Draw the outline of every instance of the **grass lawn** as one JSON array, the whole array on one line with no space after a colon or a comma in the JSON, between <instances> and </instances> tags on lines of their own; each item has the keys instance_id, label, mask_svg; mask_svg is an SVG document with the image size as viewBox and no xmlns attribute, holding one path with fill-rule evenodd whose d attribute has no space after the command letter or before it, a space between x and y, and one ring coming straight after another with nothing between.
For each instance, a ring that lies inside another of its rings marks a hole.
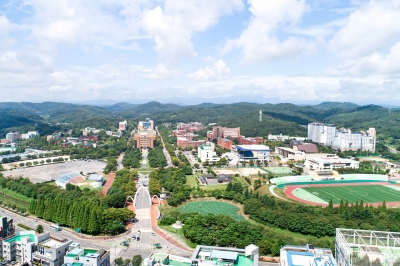
<instances>
[{"instance_id":1,"label":"grass lawn","mask_svg":"<svg viewBox=\"0 0 400 266\"><path fill-rule=\"evenodd\" d=\"M196 176L194 175L188 175L190 176L186 176L186 184L190 186L191 187L196 188L198 185L198 181Z\"/></svg>"},{"instance_id":2,"label":"grass lawn","mask_svg":"<svg viewBox=\"0 0 400 266\"><path fill-rule=\"evenodd\" d=\"M400 201L400 192L392 188L382 185L359 185L355 186L336 186L318 187L303 187L302 189L306 190L307 192L311 193L325 201L328 202L332 199L334 204L339 204L341 200L346 201L347 199L349 203L355 203L356 201L360 202L362 199L364 203L379 203L384 201L389 202L395 202Z\"/></svg>"},{"instance_id":3,"label":"grass lawn","mask_svg":"<svg viewBox=\"0 0 400 266\"><path fill-rule=\"evenodd\" d=\"M221 184L217 185L214 185L200 186L200 189L202 189L206 191L219 190L226 190L227 186L227 184Z\"/></svg>"},{"instance_id":4,"label":"grass lawn","mask_svg":"<svg viewBox=\"0 0 400 266\"><path fill-rule=\"evenodd\" d=\"M9 189L0 187L0 192L2 192L10 196L20 200L23 201L30 203L33 199L30 198L18 193L14 191L10 190Z\"/></svg>"},{"instance_id":5,"label":"grass lawn","mask_svg":"<svg viewBox=\"0 0 400 266\"><path fill-rule=\"evenodd\" d=\"M194 201L196 202L191 202L183 205L177 209L182 212L190 212L188 213L194 212L204 214L210 213L216 215L220 214L229 216L239 221L244 220L244 216L240 215L239 208L231 204L225 202L215 201Z\"/></svg>"},{"instance_id":6,"label":"grass lawn","mask_svg":"<svg viewBox=\"0 0 400 266\"><path fill-rule=\"evenodd\" d=\"M247 182L242 179L243 178L233 176L233 180L234 180L239 183L241 183L244 188L247 188L249 185Z\"/></svg>"},{"instance_id":7,"label":"grass lawn","mask_svg":"<svg viewBox=\"0 0 400 266\"><path fill-rule=\"evenodd\" d=\"M174 235L174 239L175 238L182 240L177 242L182 242L186 243L189 247L194 248L197 246L197 245L188 240L184 235L182 231L182 229L178 229L171 227L173 226L168 226L162 225L164 226L158 226L161 228L167 231L173 235Z\"/></svg>"}]
</instances>

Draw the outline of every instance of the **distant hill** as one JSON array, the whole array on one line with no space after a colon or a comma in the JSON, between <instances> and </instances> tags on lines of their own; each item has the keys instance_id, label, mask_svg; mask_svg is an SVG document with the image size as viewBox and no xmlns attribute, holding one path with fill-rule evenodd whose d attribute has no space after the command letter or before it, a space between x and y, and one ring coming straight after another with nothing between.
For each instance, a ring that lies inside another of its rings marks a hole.
<instances>
[{"instance_id":1,"label":"distant hill","mask_svg":"<svg viewBox=\"0 0 400 266\"><path fill-rule=\"evenodd\" d=\"M104 107L51 102L37 103L24 102L20 103L0 103L0 133L17 129L39 129L45 132L53 130L47 125L55 122L70 123L78 129L86 126L99 127L116 127L119 120L123 118L130 119L130 124L148 117L152 119L157 123L166 122L172 123L197 121L207 125L211 123L217 123L222 126L241 127L241 133L248 136L265 136L269 134L282 134L306 136L307 132L306 125L312 122L321 122L332 123L339 127L350 128L354 131L366 130L370 127L375 127L380 138L392 137L400 139L400 110L390 109L375 105L360 106L352 103L326 102L316 105L301 106L288 103L272 104L262 104L243 102L228 104L203 103L198 105L184 106L173 104L163 104L153 101L143 104L132 104L123 102ZM262 122L259 121L259 110L262 110Z\"/></svg>"},{"instance_id":2,"label":"distant hill","mask_svg":"<svg viewBox=\"0 0 400 266\"><path fill-rule=\"evenodd\" d=\"M309 105L312 107L318 109L326 110L331 109L353 109L359 107L359 105L353 103L347 102L323 102L317 105Z\"/></svg>"},{"instance_id":3,"label":"distant hill","mask_svg":"<svg viewBox=\"0 0 400 266\"><path fill-rule=\"evenodd\" d=\"M184 106L182 106L174 104L162 104L158 102L153 101L145 104L139 104L130 108L122 110L116 113L123 117L130 118L134 118L140 116L150 116L151 114L158 113L164 113L171 112L184 108Z\"/></svg>"}]
</instances>

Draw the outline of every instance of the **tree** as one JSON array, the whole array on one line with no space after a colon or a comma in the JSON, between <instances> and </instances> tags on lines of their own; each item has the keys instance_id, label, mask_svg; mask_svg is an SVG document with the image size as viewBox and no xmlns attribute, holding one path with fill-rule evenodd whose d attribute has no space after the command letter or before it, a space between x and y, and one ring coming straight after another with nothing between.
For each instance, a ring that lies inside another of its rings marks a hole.
<instances>
[{"instance_id":1,"label":"tree","mask_svg":"<svg viewBox=\"0 0 400 266\"><path fill-rule=\"evenodd\" d=\"M21 167L25 166L25 163L22 162L18 165Z\"/></svg>"},{"instance_id":2,"label":"tree","mask_svg":"<svg viewBox=\"0 0 400 266\"><path fill-rule=\"evenodd\" d=\"M36 228L36 230L35 231L39 234L43 233L44 229L42 225L39 224Z\"/></svg>"},{"instance_id":3,"label":"tree","mask_svg":"<svg viewBox=\"0 0 400 266\"><path fill-rule=\"evenodd\" d=\"M128 258L124 260L124 266L129 266L131 262L131 259Z\"/></svg>"},{"instance_id":4,"label":"tree","mask_svg":"<svg viewBox=\"0 0 400 266\"><path fill-rule=\"evenodd\" d=\"M140 266L142 261L143 260L141 255L135 255L132 259L132 266Z\"/></svg>"},{"instance_id":5,"label":"tree","mask_svg":"<svg viewBox=\"0 0 400 266\"><path fill-rule=\"evenodd\" d=\"M122 257L119 257L115 259L115 264L118 266L124 266L124 261Z\"/></svg>"}]
</instances>

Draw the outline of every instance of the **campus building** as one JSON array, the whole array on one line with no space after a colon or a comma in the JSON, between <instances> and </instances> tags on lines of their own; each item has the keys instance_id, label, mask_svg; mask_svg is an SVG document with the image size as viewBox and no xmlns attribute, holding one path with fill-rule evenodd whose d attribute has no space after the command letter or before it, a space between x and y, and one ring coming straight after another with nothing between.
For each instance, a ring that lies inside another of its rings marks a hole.
<instances>
[{"instance_id":1,"label":"campus building","mask_svg":"<svg viewBox=\"0 0 400 266\"><path fill-rule=\"evenodd\" d=\"M98 249L86 249L80 248L80 245L76 243L72 243L68 252L64 257L64 262L63 266L110 266L110 252L106 250L102 249L96 250Z\"/></svg>"},{"instance_id":2,"label":"campus building","mask_svg":"<svg viewBox=\"0 0 400 266\"><path fill-rule=\"evenodd\" d=\"M21 137L19 132L10 132L6 134L6 138L4 139L9 140L9 142L14 142Z\"/></svg>"},{"instance_id":3,"label":"campus building","mask_svg":"<svg viewBox=\"0 0 400 266\"><path fill-rule=\"evenodd\" d=\"M232 146L233 142L232 140L225 138L218 138L217 143L217 145L225 149L226 149L230 150Z\"/></svg>"},{"instance_id":4,"label":"campus building","mask_svg":"<svg viewBox=\"0 0 400 266\"><path fill-rule=\"evenodd\" d=\"M300 265L309 266L334 266L338 265L332 253L331 249L325 248L315 248L312 244L308 244L305 246L293 246L289 245L283 246L280 250L280 266L296 266Z\"/></svg>"},{"instance_id":5,"label":"campus building","mask_svg":"<svg viewBox=\"0 0 400 266\"><path fill-rule=\"evenodd\" d=\"M178 131L191 132L191 133L196 132L205 128L204 127L202 124L203 123L196 122L192 122L190 123L178 123L177 125L177 129Z\"/></svg>"},{"instance_id":6,"label":"campus building","mask_svg":"<svg viewBox=\"0 0 400 266\"><path fill-rule=\"evenodd\" d=\"M268 140L281 141L283 141L295 139L301 141L303 141L307 139L306 137L297 137L286 135L278 134L280 135L275 135L269 134L268 136Z\"/></svg>"},{"instance_id":7,"label":"campus building","mask_svg":"<svg viewBox=\"0 0 400 266\"><path fill-rule=\"evenodd\" d=\"M125 120L121 122L119 122L118 132L119 131L123 131L127 129L127 121Z\"/></svg>"},{"instance_id":8,"label":"campus building","mask_svg":"<svg viewBox=\"0 0 400 266\"><path fill-rule=\"evenodd\" d=\"M71 240L63 239L58 239L50 236L50 233L45 233L38 236L39 243L36 244L35 250L32 254L32 263L40 263L40 265L59 266L63 265L64 261L64 257L67 252L69 247L72 242Z\"/></svg>"},{"instance_id":9,"label":"campus building","mask_svg":"<svg viewBox=\"0 0 400 266\"><path fill-rule=\"evenodd\" d=\"M230 128L219 126L214 126L212 131L207 131L207 138L211 141L215 139L222 138L229 138L231 139L240 137L240 127L236 128Z\"/></svg>"},{"instance_id":10,"label":"campus building","mask_svg":"<svg viewBox=\"0 0 400 266\"><path fill-rule=\"evenodd\" d=\"M138 129L139 131L142 130L154 130L154 121L149 119L150 118L146 118L146 121L139 121L138 125Z\"/></svg>"},{"instance_id":11,"label":"campus building","mask_svg":"<svg viewBox=\"0 0 400 266\"><path fill-rule=\"evenodd\" d=\"M358 169L359 167L359 162L351 159L344 159L334 154L329 154L323 157L311 157L307 158L304 164L305 166L311 170L322 171L330 171L334 170L338 168L354 168Z\"/></svg>"},{"instance_id":12,"label":"campus building","mask_svg":"<svg viewBox=\"0 0 400 266\"><path fill-rule=\"evenodd\" d=\"M375 128L371 128L366 132L361 131L359 132L352 133L350 129L341 128L337 130L334 125L330 124L318 123L310 123L308 126L308 139L316 143L323 145L329 146L335 149L339 149L342 151L352 150L354 151L361 150L375 152L376 144L376 132Z\"/></svg>"},{"instance_id":13,"label":"campus building","mask_svg":"<svg viewBox=\"0 0 400 266\"><path fill-rule=\"evenodd\" d=\"M248 161L251 160L259 160L263 161L269 159L270 151L269 147L264 145L236 145L235 148L237 154L241 161L242 160Z\"/></svg>"},{"instance_id":14,"label":"campus building","mask_svg":"<svg viewBox=\"0 0 400 266\"><path fill-rule=\"evenodd\" d=\"M275 153L280 155L281 156L290 160L298 161L307 159L306 158L306 154L304 152L296 150L291 148L283 147L275 147Z\"/></svg>"},{"instance_id":15,"label":"campus building","mask_svg":"<svg viewBox=\"0 0 400 266\"><path fill-rule=\"evenodd\" d=\"M140 149L147 148L154 148L156 145L156 131L152 129L148 128L147 129L143 129L139 130L135 133L134 134L134 148L142 148Z\"/></svg>"},{"instance_id":16,"label":"campus building","mask_svg":"<svg viewBox=\"0 0 400 266\"><path fill-rule=\"evenodd\" d=\"M245 136L239 136L238 140L238 144L241 145L260 145L264 144L264 138L260 137L253 137L255 138L250 137L246 138Z\"/></svg>"},{"instance_id":17,"label":"campus building","mask_svg":"<svg viewBox=\"0 0 400 266\"><path fill-rule=\"evenodd\" d=\"M28 131L28 132L21 135L21 139L31 139L35 137L36 136L40 136L38 132L39 131Z\"/></svg>"},{"instance_id":18,"label":"campus building","mask_svg":"<svg viewBox=\"0 0 400 266\"><path fill-rule=\"evenodd\" d=\"M219 157L217 157L215 150L214 152L215 146L215 144L211 142L208 142L198 147L198 157L201 161L202 162L208 161L210 162L219 161Z\"/></svg>"},{"instance_id":19,"label":"campus building","mask_svg":"<svg viewBox=\"0 0 400 266\"><path fill-rule=\"evenodd\" d=\"M189 147L196 148L206 143L208 141L204 140L196 140L198 141L192 140L194 138L190 137L189 138L185 137L177 137L177 146L180 147Z\"/></svg>"}]
</instances>

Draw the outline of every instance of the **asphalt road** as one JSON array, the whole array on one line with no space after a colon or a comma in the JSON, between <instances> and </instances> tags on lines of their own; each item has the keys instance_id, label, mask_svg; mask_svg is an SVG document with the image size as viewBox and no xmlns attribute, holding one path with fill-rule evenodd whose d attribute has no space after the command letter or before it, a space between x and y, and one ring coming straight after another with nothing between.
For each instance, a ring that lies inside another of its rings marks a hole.
<instances>
[{"instance_id":1,"label":"asphalt road","mask_svg":"<svg viewBox=\"0 0 400 266\"><path fill-rule=\"evenodd\" d=\"M147 159L148 151L147 149L143 149L142 152L142 168L147 168Z\"/></svg>"},{"instance_id":2,"label":"asphalt road","mask_svg":"<svg viewBox=\"0 0 400 266\"><path fill-rule=\"evenodd\" d=\"M121 153L117 160L117 169L120 170L124 167L122 163L122 159L123 159L125 153Z\"/></svg>"}]
</instances>

